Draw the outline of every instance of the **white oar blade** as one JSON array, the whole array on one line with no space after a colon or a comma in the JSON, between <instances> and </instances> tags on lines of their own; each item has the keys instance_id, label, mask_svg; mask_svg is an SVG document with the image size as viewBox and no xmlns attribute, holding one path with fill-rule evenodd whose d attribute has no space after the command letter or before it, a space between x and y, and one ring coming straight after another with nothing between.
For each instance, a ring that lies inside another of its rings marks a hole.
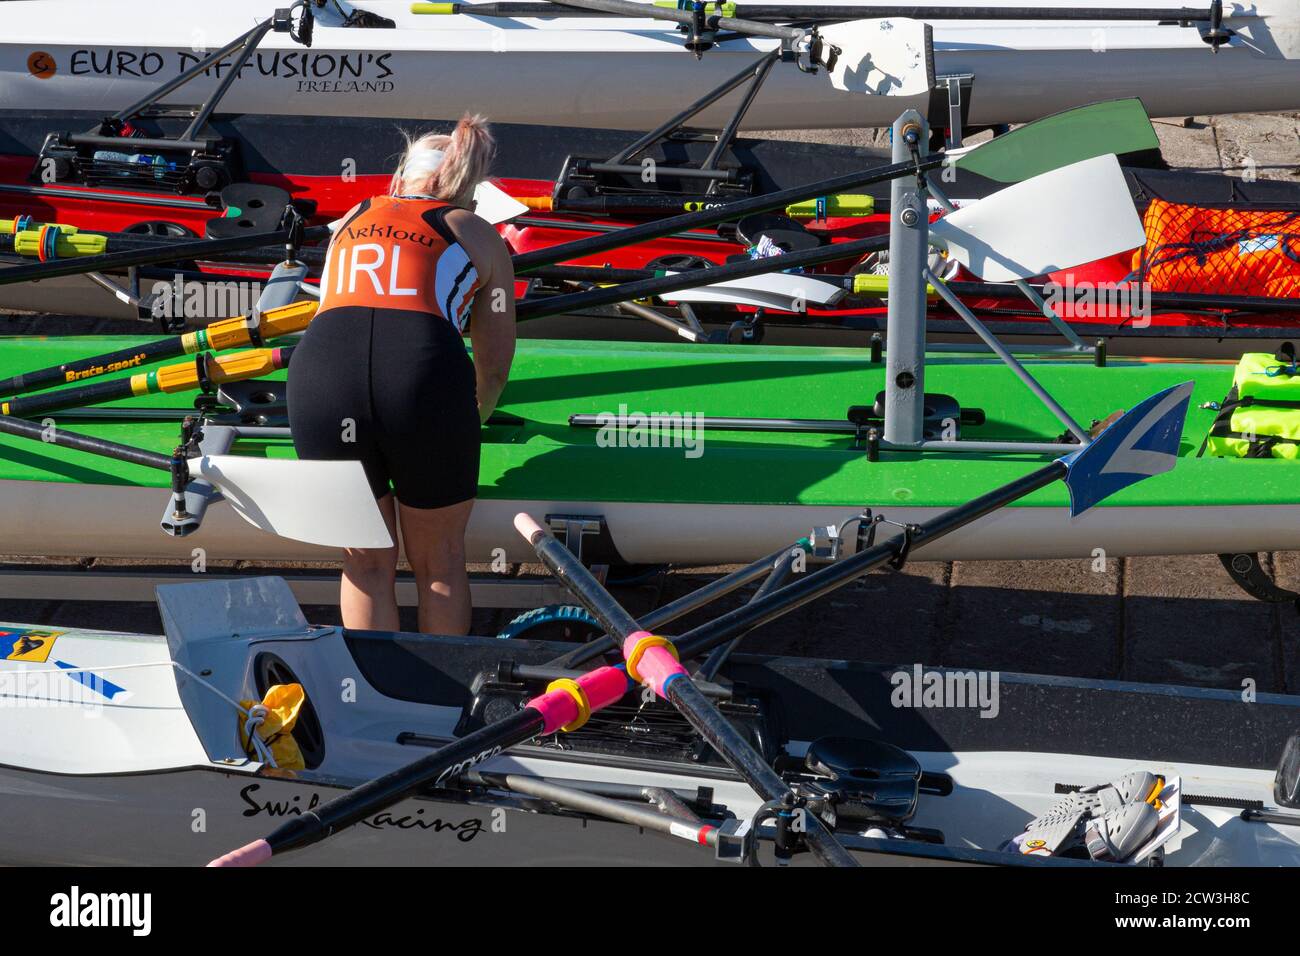
<instances>
[{"instance_id":1,"label":"white oar blade","mask_svg":"<svg viewBox=\"0 0 1300 956\"><path fill-rule=\"evenodd\" d=\"M240 516L261 530L302 542L335 548L386 548L394 545L359 461L295 461L224 455L203 457L191 463L191 471L212 483Z\"/></svg>"},{"instance_id":2,"label":"white oar blade","mask_svg":"<svg viewBox=\"0 0 1300 956\"><path fill-rule=\"evenodd\" d=\"M505 222L529 211L527 207L491 183L486 181L478 184L474 194L476 215L493 225Z\"/></svg>"},{"instance_id":3,"label":"white oar blade","mask_svg":"<svg viewBox=\"0 0 1300 956\"><path fill-rule=\"evenodd\" d=\"M485 181L478 184L474 191L475 213L490 224L495 225L505 222L529 211L528 207L521 203L492 183ZM326 224L332 234L344 223L344 217Z\"/></svg>"},{"instance_id":4,"label":"white oar blade","mask_svg":"<svg viewBox=\"0 0 1300 956\"><path fill-rule=\"evenodd\" d=\"M1116 155L1108 154L1063 167L1014 185L939 220L931 226L931 235L969 270L988 282L1012 282L1071 268L1140 247L1145 243L1145 234Z\"/></svg>"},{"instance_id":5,"label":"white oar blade","mask_svg":"<svg viewBox=\"0 0 1300 956\"><path fill-rule=\"evenodd\" d=\"M826 306L836 302L844 296L844 288L808 276L779 273L771 273L752 277L732 280L666 294L662 297L666 302L713 303L752 306L790 312L801 312L811 306Z\"/></svg>"},{"instance_id":6,"label":"white oar blade","mask_svg":"<svg viewBox=\"0 0 1300 956\"><path fill-rule=\"evenodd\" d=\"M935 83L933 44L930 25L919 21L901 18L852 21L823 27L820 32L824 41L839 48L841 52L829 75L833 88L865 94L905 97L929 94Z\"/></svg>"},{"instance_id":7,"label":"white oar blade","mask_svg":"<svg viewBox=\"0 0 1300 956\"><path fill-rule=\"evenodd\" d=\"M1078 516L1107 497L1137 482L1172 470L1177 464L1181 438L1194 386L1192 381L1169 388L1143 401L1111 424L1089 446L1062 459L1069 468L1065 480L1070 492L1072 516Z\"/></svg>"}]
</instances>

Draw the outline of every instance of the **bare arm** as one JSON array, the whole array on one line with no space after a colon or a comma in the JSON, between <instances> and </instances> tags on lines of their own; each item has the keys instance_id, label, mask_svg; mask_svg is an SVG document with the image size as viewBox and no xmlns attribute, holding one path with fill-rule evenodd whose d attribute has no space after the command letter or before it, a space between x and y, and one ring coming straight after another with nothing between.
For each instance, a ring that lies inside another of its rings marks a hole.
<instances>
[{"instance_id":1,"label":"bare arm","mask_svg":"<svg viewBox=\"0 0 1300 956\"><path fill-rule=\"evenodd\" d=\"M485 422L495 409L508 378L515 351L516 325L514 294L514 272L509 252L504 242L490 224L465 210L456 210L448 215L447 222L470 257L480 277L480 286L471 309L470 332L476 376L477 394L481 420Z\"/></svg>"}]
</instances>

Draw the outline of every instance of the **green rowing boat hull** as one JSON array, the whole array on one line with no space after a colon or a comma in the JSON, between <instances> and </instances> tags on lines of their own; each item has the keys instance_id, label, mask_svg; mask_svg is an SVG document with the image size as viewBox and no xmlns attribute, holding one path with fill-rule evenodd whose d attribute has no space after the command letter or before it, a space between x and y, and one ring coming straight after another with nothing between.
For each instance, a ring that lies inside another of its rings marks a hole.
<instances>
[{"instance_id":1,"label":"green rowing boat hull","mask_svg":"<svg viewBox=\"0 0 1300 956\"><path fill-rule=\"evenodd\" d=\"M1024 475L1047 457L1030 454L884 452L872 463L847 433L706 431L699 443L652 441L650 432L571 427L572 414L676 415L844 420L850 405L870 405L884 386L884 368L862 350L553 341L522 342L499 412L519 420L484 427L479 505L471 532L471 557L486 557L500 547L513 558L524 555L507 521L522 506L543 514L575 514L605 519L614 548L629 561L720 562L749 560L821 525L842 522L867 505L901 521L922 518ZM1216 412L1200 405L1223 400L1231 385L1233 364L1114 362L1100 370L1084 360L1030 360L1030 371L1085 426L1178 382L1195 382L1177 469L1130 487L1078 520L1067 517L1068 489L1058 483L954 537L935 557L1037 557L1202 552L1300 548L1300 469L1292 462L1197 457ZM0 435L0 502L14 519L0 535L0 553L186 553L209 533L209 523L179 552L156 527L166 501L167 474L45 444ZM926 392L951 395L985 413L984 425L962 428L965 439L1054 441L1065 429L1007 368L992 359L932 355L926 370ZM121 337L13 338L0 343L0 377L128 346ZM171 452L179 434L176 422L69 421L67 429L161 452ZM248 529L230 557L311 556L306 546L271 545L272 537ZM244 439L234 453L292 457L288 439ZM109 408L187 407L192 396L163 396L120 401ZM146 529L124 528L127 499L148 502ZM106 532L85 529L100 514Z\"/></svg>"}]
</instances>

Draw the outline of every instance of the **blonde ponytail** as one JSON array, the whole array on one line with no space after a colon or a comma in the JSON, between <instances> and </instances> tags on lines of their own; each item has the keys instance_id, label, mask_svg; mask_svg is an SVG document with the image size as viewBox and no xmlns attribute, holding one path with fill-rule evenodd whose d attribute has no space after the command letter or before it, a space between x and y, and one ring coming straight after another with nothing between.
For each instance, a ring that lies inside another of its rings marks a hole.
<instances>
[{"instance_id":1,"label":"blonde ponytail","mask_svg":"<svg viewBox=\"0 0 1300 956\"><path fill-rule=\"evenodd\" d=\"M408 138L408 146L390 184L390 195L427 194L449 203L467 208L471 206L475 187L486 178L495 154L495 143L486 120L482 116L466 114L460 121L450 136L439 134L426 134L412 141Z\"/></svg>"}]
</instances>

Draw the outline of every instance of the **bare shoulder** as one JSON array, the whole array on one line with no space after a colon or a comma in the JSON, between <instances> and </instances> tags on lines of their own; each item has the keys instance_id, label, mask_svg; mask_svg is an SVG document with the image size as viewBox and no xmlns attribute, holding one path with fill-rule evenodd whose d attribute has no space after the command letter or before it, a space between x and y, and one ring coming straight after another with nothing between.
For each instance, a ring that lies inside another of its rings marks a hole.
<instances>
[{"instance_id":1,"label":"bare shoulder","mask_svg":"<svg viewBox=\"0 0 1300 956\"><path fill-rule=\"evenodd\" d=\"M476 246L484 250L495 249L504 245L503 241L493 226L467 209L457 208L449 211L446 215L446 222L462 243Z\"/></svg>"}]
</instances>

